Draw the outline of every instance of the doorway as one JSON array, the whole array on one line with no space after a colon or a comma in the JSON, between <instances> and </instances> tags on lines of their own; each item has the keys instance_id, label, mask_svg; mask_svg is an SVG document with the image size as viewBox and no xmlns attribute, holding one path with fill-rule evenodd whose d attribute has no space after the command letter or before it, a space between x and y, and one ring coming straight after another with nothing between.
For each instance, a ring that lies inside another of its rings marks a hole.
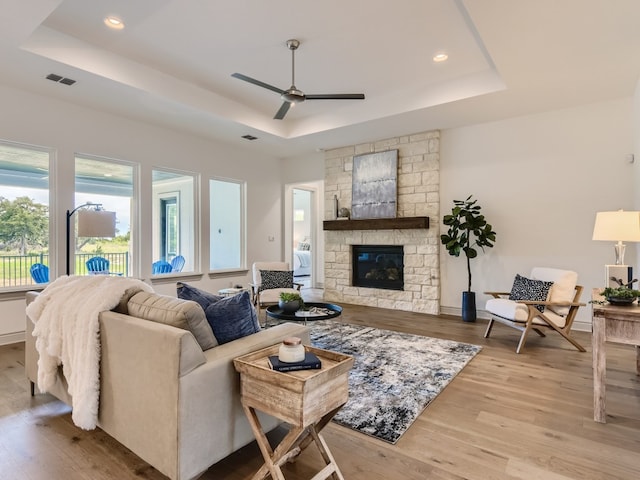
<instances>
[{"instance_id":1,"label":"doorway","mask_svg":"<svg viewBox=\"0 0 640 480\"><path fill-rule=\"evenodd\" d=\"M312 207L313 191L302 188L292 188L292 236L291 240L292 256L292 267L294 274L294 281L303 284L303 288L310 288L312 283L313 263L312 259L313 247L312 235L313 231L313 211Z\"/></svg>"},{"instance_id":2,"label":"doorway","mask_svg":"<svg viewBox=\"0 0 640 480\"><path fill-rule=\"evenodd\" d=\"M294 281L302 283L304 288L323 289L324 271L324 237L322 233L322 223L323 199L323 181L316 182L293 183L285 185L284 196L284 229L283 256L290 264L295 276Z\"/></svg>"}]
</instances>

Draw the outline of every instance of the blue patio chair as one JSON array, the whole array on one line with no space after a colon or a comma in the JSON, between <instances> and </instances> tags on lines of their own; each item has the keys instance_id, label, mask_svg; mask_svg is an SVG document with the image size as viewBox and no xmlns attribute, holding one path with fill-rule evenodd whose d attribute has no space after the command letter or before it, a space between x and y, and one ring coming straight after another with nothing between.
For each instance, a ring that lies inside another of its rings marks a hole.
<instances>
[{"instance_id":1,"label":"blue patio chair","mask_svg":"<svg viewBox=\"0 0 640 480\"><path fill-rule=\"evenodd\" d=\"M170 263L171 263L172 271L175 272L181 272L185 264L185 259L182 255L178 255L172 259Z\"/></svg>"},{"instance_id":2,"label":"blue patio chair","mask_svg":"<svg viewBox=\"0 0 640 480\"><path fill-rule=\"evenodd\" d=\"M106 258L95 256L86 261L86 265L89 275L108 275L110 274L109 270L110 264L109 260L105 259Z\"/></svg>"},{"instance_id":3,"label":"blue patio chair","mask_svg":"<svg viewBox=\"0 0 640 480\"><path fill-rule=\"evenodd\" d=\"M161 260L154 262L152 265L152 274L158 274L169 273L172 271L172 267L170 263L162 260Z\"/></svg>"},{"instance_id":4,"label":"blue patio chair","mask_svg":"<svg viewBox=\"0 0 640 480\"><path fill-rule=\"evenodd\" d=\"M30 269L30 273L33 279L37 283L49 283L49 267L43 264L39 263L34 263Z\"/></svg>"}]
</instances>

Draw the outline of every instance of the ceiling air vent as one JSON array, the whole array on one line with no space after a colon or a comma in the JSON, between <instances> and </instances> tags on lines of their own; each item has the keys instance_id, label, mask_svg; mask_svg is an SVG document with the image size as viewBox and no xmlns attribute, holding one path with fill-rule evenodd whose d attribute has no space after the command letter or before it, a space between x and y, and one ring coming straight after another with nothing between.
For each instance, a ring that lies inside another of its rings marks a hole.
<instances>
[{"instance_id":1,"label":"ceiling air vent","mask_svg":"<svg viewBox=\"0 0 640 480\"><path fill-rule=\"evenodd\" d=\"M259 137L257 137L247 134L248 135L243 135L241 138L252 141L257 139Z\"/></svg>"},{"instance_id":2,"label":"ceiling air vent","mask_svg":"<svg viewBox=\"0 0 640 480\"><path fill-rule=\"evenodd\" d=\"M46 79L48 79L55 82L60 83L67 85L72 85L77 82L76 81L72 79L64 77L61 76L53 73L46 75Z\"/></svg>"}]
</instances>

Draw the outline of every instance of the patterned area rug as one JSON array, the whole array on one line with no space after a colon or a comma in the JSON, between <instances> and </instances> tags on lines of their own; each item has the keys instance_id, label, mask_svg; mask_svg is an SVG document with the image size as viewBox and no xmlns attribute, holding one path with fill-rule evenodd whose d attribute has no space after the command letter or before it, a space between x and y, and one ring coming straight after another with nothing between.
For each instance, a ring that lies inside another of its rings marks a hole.
<instances>
[{"instance_id":1,"label":"patterned area rug","mask_svg":"<svg viewBox=\"0 0 640 480\"><path fill-rule=\"evenodd\" d=\"M349 375L349 400L334 418L337 423L394 444L429 404L480 350L480 346L336 322L328 320L309 322L312 344L316 347L335 351L354 356L355 360L354 366Z\"/></svg>"}]
</instances>

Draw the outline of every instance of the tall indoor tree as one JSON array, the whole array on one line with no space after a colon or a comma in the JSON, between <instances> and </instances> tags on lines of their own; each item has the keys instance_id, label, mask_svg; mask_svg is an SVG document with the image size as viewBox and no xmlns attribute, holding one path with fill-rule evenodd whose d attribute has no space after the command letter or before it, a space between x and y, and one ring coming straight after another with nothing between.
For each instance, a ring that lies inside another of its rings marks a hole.
<instances>
[{"instance_id":1,"label":"tall indoor tree","mask_svg":"<svg viewBox=\"0 0 640 480\"><path fill-rule=\"evenodd\" d=\"M454 200L454 206L451 213L443 217L443 224L449 227L447 233L441 235L441 241L450 255L457 257L463 252L466 258L468 278L467 292L463 292L462 307L462 320L472 322L476 320L475 294L472 290L472 276L470 260L477 257L478 249L492 248L496 238L496 233L481 213L481 207L477 204L477 200L470 195L466 200Z\"/></svg>"}]
</instances>

